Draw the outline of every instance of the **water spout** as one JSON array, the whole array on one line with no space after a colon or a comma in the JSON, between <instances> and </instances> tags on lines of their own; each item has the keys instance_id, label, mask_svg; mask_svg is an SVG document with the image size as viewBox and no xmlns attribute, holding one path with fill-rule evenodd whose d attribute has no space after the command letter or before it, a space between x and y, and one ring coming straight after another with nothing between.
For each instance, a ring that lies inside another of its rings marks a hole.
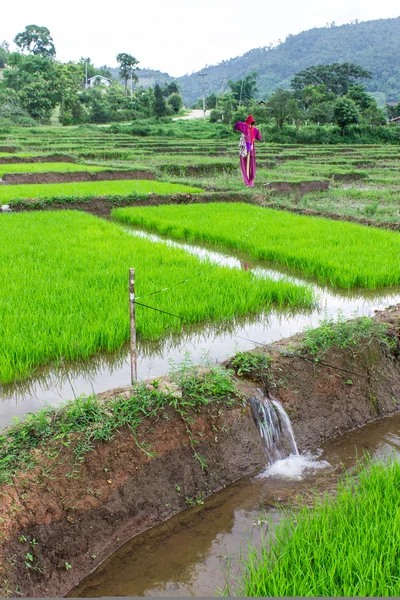
<instances>
[{"instance_id":1,"label":"water spout","mask_svg":"<svg viewBox=\"0 0 400 600\"><path fill-rule=\"evenodd\" d=\"M268 464L271 465L277 461L292 455L299 455L289 417L279 401L275 399L265 396L259 389L250 399L254 418L258 426L265 448L268 459Z\"/></svg>"}]
</instances>

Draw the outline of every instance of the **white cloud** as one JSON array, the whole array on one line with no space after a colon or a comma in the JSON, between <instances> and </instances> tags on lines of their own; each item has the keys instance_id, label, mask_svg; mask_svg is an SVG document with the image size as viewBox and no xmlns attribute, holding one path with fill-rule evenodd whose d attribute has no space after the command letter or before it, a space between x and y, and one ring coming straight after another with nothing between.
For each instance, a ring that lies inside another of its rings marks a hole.
<instances>
[{"instance_id":1,"label":"white cloud","mask_svg":"<svg viewBox=\"0 0 400 600\"><path fill-rule=\"evenodd\" d=\"M292 34L335 21L338 25L357 19L361 21L399 16L400 8L395 0L337 0L333 2L310 0L304 3L294 0L278 3L255 0L248 4L240 0L163 0L137 1L115 0L111 3L100 0L93 2L73 0L61 5L49 0L20 0L13 5L8 2L6 18L0 22L0 40L5 39L10 42L16 34L32 23L48 27L53 37L59 60L78 60L82 56L90 56L96 65L116 66L115 56L120 52L132 53L140 62L140 66L165 71L174 76L179 76L242 54L253 48L263 46Z\"/></svg>"}]
</instances>

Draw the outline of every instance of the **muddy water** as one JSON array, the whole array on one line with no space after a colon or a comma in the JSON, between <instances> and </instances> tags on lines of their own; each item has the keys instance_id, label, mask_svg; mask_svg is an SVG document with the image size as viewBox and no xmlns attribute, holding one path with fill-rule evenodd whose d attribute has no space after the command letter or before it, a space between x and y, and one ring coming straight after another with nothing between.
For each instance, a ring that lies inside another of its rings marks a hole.
<instances>
[{"instance_id":1,"label":"muddy water","mask_svg":"<svg viewBox=\"0 0 400 600\"><path fill-rule=\"evenodd\" d=\"M240 574L240 555L246 553L247 544L250 540L258 547L261 543L261 536L271 532L281 518L281 513L276 507L277 503L285 503L299 494L317 489L321 491L334 488L344 468L349 469L355 465L358 457L362 457L366 452L378 459L394 452L400 456L400 414L374 422L326 444L319 452L317 466L326 460L328 465L323 469L306 471L301 480L301 470L292 469L282 461L277 471L279 475L268 476L268 470L255 479L245 480L222 491L205 502L204 506L190 509L124 545L70 593L70 597L138 596L214 596L217 589L223 589L229 574L231 581ZM290 472L293 478L282 477Z\"/></svg>"},{"instance_id":2,"label":"muddy water","mask_svg":"<svg viewBox=\"0 0 400 600\"><path fill-rule=\"evenodd\" d=\"M200 258L233 268L252 269L259 277L270 277L276 280L284 278L299 284L312 286L318 299L317 307L312 311L299 311L294 314L289 311L273 311L250 316L218 324L200 325L186 329L182 335L164 339L156 344L138 342L138 378L143 379L162 375L170 370L171 362L178 364L189 354L194 364L213 364L224 360L238 351L248 350L259 344L267 344L303 331L305 327L316 327L323 315L336 316L340 311L347 318L357 315L373 315L375 311L400 302L400 288L384 289L372 292L361 289L346 291L323 287L295 272L274 267L266 268L266 263L257 262L243 254L233 252L229 254L213 251L209 248L167 240L129 228L123 228L134 235L146 236L156 243L164 243L182 248ZM53 370L43 369L37 372L36 376L17 385L0 388L0 429L10 423L15 416L20 417L37 410L47 404L56 405L82 394L96 393L130 384L130 366L128 348L118 353L99 355L84 363L65 364Z\"/></svg>"}]
</instances>

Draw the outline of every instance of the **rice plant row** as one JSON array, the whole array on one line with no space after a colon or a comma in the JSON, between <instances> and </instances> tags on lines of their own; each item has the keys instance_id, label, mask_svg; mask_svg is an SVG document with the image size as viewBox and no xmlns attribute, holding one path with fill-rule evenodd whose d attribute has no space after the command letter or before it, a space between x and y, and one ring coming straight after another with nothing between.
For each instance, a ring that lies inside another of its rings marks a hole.
<instances>
[{"instance_id":1,"label":"rice plant row","mask_svg":"<svg viewBox=\"0 0 400 600\"><path fill-rule=\"evenodd\" d=\"M400 592L400 497L398 492L400 483L400 465L397 461L386 464L371 464L360 472L358 482L347 479L344 483L340 483L336 500L327 496L322 499L315 498L315 506L311 509L307 506L286 516L275 532L270 547L263 545L260 556L256 549L249 548L242 580L236 594L246 597L398 597Z\"/></svg>"},{"instance_id":2,"label":"rice plant row","mask_svg":"<svg viewBox=\"0 0 400 600\"><path fill-rule=\"evenodd\" d=\"M128 296L128 268L136 268L136 294L147 304L177 316L172 316L137 306L137 336L143 340L158 340L163 336L181 331L185 325L214 320L230 320L237 316L268 310L273 304L282 307L310 307L313 303L313 293L308 287L296 286L288 282L258 279L250 272L212 265L188 254L183 250L132 237L117 225L80 212L66 211L36 213L14 213L0 215L0 281L0 383L4 384L31 374L41 365L54 361L86 358L100 351L115 351L129 339ZM169 291L145 298L149 293L168 287ZM189 278L185 285L173 286ZM204 270L204 276L198 276Z\"/></svg>"},{"instance_id":3,"label":"rice plant row","mask_svg":"<svg viewBox=\"0 0 400 600\"><path fill-rule=\"evenodd\" d=\"M316 277L319 282L347 289L359 287L374 289L381 287L398 285L400 281L400 233L364 227L356 224L298 215L245 204L210 203L199 205L143 207L114 209L112 213L116 219L177 239L217 244L218 246L246 252L255 258L297 269L306 275Z\"/></svg>"},{"instance_id":4,"label":"rice plant row","mask_svg":"<svg viewBox=\"0 0 400 600\"><path fill-rule=\"evenodd\" d=\"M117 181L79 182L56 184L28 184L5 186L0 186L0 204L9 204L16 200L22 200L28 198L32 198L36 199L73 197L78 198L103 197L115 195L119 195L123 196L135 194L141 195L152 194L166 195L178 193L201 193L203 190L197 187L186 186L181 184L173 184L155 181L143 180L121 180Z\"/></svg>"}]
</instances>

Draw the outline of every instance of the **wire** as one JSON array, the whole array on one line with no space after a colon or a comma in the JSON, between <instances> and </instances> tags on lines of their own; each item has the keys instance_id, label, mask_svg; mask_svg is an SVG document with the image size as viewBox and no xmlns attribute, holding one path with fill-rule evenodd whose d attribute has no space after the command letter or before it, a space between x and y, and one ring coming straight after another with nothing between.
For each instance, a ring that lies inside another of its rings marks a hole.
<instances>
[{"instance_id":1,"label":"wire","mask_svg":"<svg viewBox=\"0 0 400 600\"><path fill-rule=\"evenodd\" d=\"M133 303L146 308L162 313L179 319L182 320L182 317L179 316L150 306L140 303L135 300L134 299Z\"/></svg>"},{"instance_id":2,"label":"wire","mask_svg":"<svg viewBox=\"0 0 400 600\"><path fill-rule=\"evenodd\" d=\"M265 347L270 349L275 352L281 353L282 355L295 357L300 358L306 361L316 364L315 360L309 358L296 353L285 350L281 350L271 345L261 343L241 336L235 335L234 337L254 343L256 345ZM347 370L325 362L319 360L317 364L341 371L343 372L361 377L368 378L368 376L363 374Z\"/></svg>"}]
</instances>

